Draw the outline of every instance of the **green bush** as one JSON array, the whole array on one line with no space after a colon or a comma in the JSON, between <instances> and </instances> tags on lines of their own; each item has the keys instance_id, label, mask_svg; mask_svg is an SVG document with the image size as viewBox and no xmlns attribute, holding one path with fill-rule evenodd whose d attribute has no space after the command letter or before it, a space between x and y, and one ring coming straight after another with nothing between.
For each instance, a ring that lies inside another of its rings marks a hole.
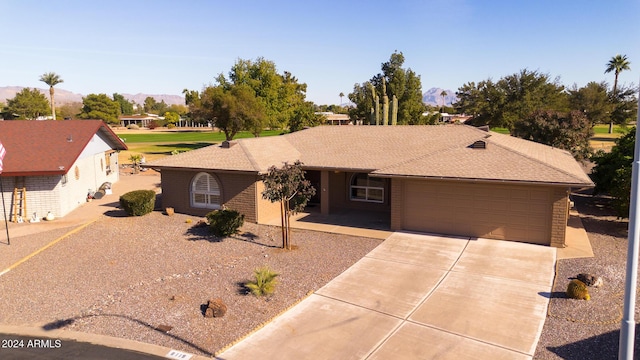
<instances>
[{"instance_id":1,"label":"green bush","mask_svg":"<svg viewBox=\"0 0 640 360\"><path fill-rule=\"evenodd\" d=\"M244 222L244 215L239 213L238 211L224 209L226 210L216 210L211 212L206 215L211 232L217 237L227 237L238 233L240 228Z\"/></svg>"},{"instance_id":2,"label":"green bush","mask_svg":"<svg viewBox=\"0 0 640 360\"><path fill-rule=\"evenodd\" d=\"M588 290L587 285L581 281L576 279L572 279L568 285L566 293L569 298L575 299L586 300L590 300L590 296Z\"/></svg>"},{"instance_id":3,"label":"green bush","mask_svg":"<svg viewBox=\"0 0 640 360\"><path fill-rule=\"evenodd\" d=\"M123 194L119 199L120 205L129 216L141 216L149 213L153 211L155 206L156 193L152 190L136 190Z\"/></svg>"},{"instance_id":4,"label":"green bush","mask_svg":"<svg viewBox=\"0 0 640 360\"><path fill-rule=\"evenodd\" d=\"M168 130L169 129L172 129L176 127L174 124L170 123L167 125Z\"/></svg>"},{"instance_id":5,"label":"green bush","mask_svg":"<svg viewBox=\"0 0 640 360\"><path fill-rule=\"evenodd\" d=\"M255 279L251 281L246 282L245 286L253 295L258 296L263 296L272 294L275 290L277 282L276 278L279 274L272 271L267 267L265 267L254 270Z\"/></svg>"}]
</instances>

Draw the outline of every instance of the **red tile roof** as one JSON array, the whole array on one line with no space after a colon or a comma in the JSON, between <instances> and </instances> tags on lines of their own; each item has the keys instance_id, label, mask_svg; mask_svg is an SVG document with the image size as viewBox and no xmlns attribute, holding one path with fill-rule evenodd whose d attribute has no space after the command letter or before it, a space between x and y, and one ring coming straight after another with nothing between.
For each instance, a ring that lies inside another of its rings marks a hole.
<instances>
[{"instance_id":1,"label":"red tile roof","mask_svg":"<svg viewBox=\"0 0 640 360\"><path fill-rule=\"evenodd\" d=\"M0 121L0 140L7 151L4 161L2 176L27 176L64 174L68 172L94 135L98 135L115 150L126 150L127 146L120 139L102 120L69 120L59 121L47 120L43 121L25 120Z\"/></svg>"}]
</instances>

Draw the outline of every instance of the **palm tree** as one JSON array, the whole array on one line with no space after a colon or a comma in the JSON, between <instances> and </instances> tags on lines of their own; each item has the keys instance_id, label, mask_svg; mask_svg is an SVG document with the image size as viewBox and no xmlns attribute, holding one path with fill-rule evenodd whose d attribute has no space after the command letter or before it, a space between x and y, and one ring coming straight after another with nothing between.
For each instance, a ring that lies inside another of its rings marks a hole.
<instances>
[{"instance_id":1,"label":"palm tree","mask_svg":"<svg viewBox=\"0 0 640 360\"><path fill-rule=\"evenodd\" d=\"M342 100L344 96L345 96L343 92L340 92L339 96L341 100L340 105L341 107L343 103L343 102Z\"/></svg>"},{"instance_id":2,"label":"palm tree","mask_svg":"<svg viewBox=\"0 0 640 360\"><path fill-rule=\"evenodd\" d=\"M446 102L445 98L448 94L443 90L440 94L441 98L442 96L443 101L442 108L442 112L444 112L445 100Z\"/></svg>"},{"instance_id":3,"label":"palm tree","mask_svg":"<svg viewBox=\"0 0 640 360\"><path fill-rule=\"evenodd\" d=\"M605 71L605 74L613 71L615 75L613 90L613 95L614 99L617 98L617 87L618 79L620 72L626 70L630 70L630 63L628 60L626 55L617 54L617 55L611 58L607 64L607 67ZM611 134L613 131L613 119L611 119L609 127L609 133Z\"/></svg>"},{"instance_id":4,"label":"palm tree","mask_svg":"<svg viewBox=\"0 0 640 360\"><path fill-rule=\"evenodd\" d=\"M52 72L50 72L42 75L39 80L46 83L51 88L49 88L51 103L51 108L52 112L53 120L56 120L55 106L54 95L54 86L58 84L63 82L59 75Z\"/></svg>"}]
</instances>

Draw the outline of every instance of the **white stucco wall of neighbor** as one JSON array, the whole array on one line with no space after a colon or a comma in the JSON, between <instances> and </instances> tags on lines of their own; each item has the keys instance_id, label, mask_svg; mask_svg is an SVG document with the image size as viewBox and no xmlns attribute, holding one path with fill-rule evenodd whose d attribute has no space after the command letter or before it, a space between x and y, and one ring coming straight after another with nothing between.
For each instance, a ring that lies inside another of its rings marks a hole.
<instances>
[{"instance_id":1,"label":"white stucco wall of neighbor","mask_svg":"<svg viewBox=\"0 0 640 360\"><path fill-rule=\"evenodd\" d=\"M41 176L28 176L21 179L14 177L3 177L4 200L5 210L0 212L0 219L4 220L5 212L9 220L13 219L14 188L22 185L23 179L26 190L26 213L23 219L28 222L34 214L41 219L51 211L55 217L63 217L85 202L90 191L97 191L104 182L116 183L119 179L118 162L118 155L98 134L94 136L65 175Z\"/></svg>"}]
</instances>

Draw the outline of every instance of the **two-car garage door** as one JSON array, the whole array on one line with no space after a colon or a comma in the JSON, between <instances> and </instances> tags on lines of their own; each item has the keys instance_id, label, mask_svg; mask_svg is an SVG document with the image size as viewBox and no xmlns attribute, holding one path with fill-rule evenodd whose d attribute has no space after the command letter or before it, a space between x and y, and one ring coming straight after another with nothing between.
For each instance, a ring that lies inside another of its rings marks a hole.
<instances>
[{"instance_id":1,"label":"two-car garage door","mask_svg":"<svg viewBox=\"0 0 640 360\"><path fill-rule=\"evenodd\" d=\"M439 181L426 181L415 180L404 182L403 201L403 228L408 230L518 241L543 244L550 244L551 231L550 226L552 211L551 191L547 188L517 185L496 185L484 183L455 183Z\"/></svg>"}]
</instances>

